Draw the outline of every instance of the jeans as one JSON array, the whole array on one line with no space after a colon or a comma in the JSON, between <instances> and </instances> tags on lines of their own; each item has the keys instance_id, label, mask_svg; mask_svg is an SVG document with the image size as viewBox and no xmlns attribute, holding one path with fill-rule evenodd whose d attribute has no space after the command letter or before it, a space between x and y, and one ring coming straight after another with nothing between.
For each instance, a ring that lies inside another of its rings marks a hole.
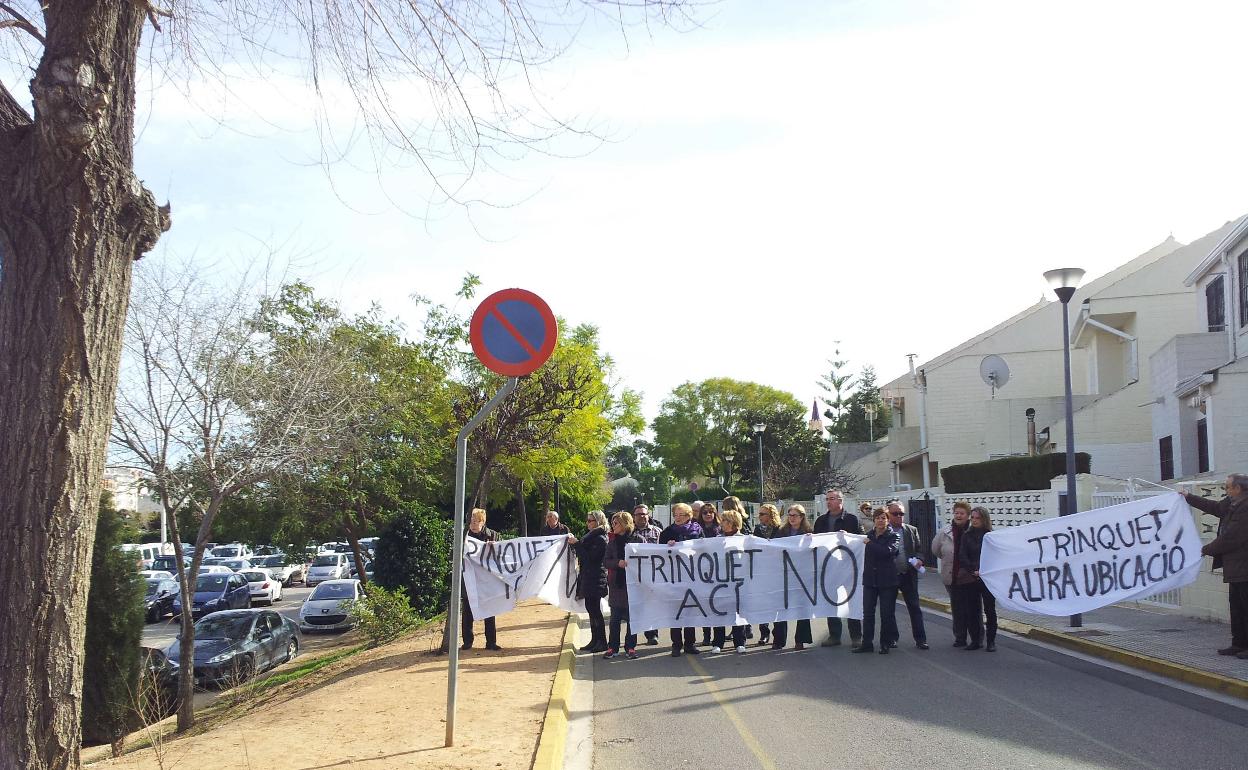
<instances>
[{"instance_id":1,"label":"jeans","mask_svg":"<svg viewBox=\"0 0 1248 770\"><path fill-rule=\"evenodd\" d=\"M926 635L917 585L918 574L915 570L911 569L899 576L898 592L902 595L909 615L913 638L916 643L926 642ZM888 638L888 642L897 642L900 634L894 629L893 635Z\"/></svg>"},{"instance_id":2,"label":"jeans","mask_svg":"<svg viewBox=\"0 0 1248 770\"><path fill-rule=\"evenodd\" d=\"M1228 584L1228 592L1232 637L1232 646L1248 649L1248 582L1241 581Z\"/></svg>"},{"instance_id":3,"label":"jeans","mask_svg":"<svg viewBox=\"0 0 1248 770\"><path fill-rule=\"evenodd\" d=\"M614 651L620 651L620 632L622 624L628 623L624 646L624 650L633 650L637 644L637 635L633 632L629 618L628 606L612 607L610 621L610 638L607 646Z\"/></svg>"},{"instance_id":4,"label":"jeans","mask_svg":"<svg viewBox=\"0 0 1248 770\"><path fill-rule=\"evenodd\" d=\"M827 617L827 626L830 637L835 640L839 641L842 636L842 625L841 618L837 617ZM848 628L851 641L860 642L862 635L862 621L848 618Z\"/></svg>"},{"instance_id":5,"label":"jeans","mask_svg":"<svg viewBox=\"0 0 1248 770\"><path fill-rule=\"evenodd\" d=\"M873 646L875 631L875 611L878 602L881 619L881 631L880 636L881 646L885 646L898 637L895 613L895 608L898 590L896 586L885 587L863 586L863 605L862 644L869 647Z\"/></svg>"},{"instance_id":6,"label":"jeans","mask_svg":"<svg viewBox=\"0 0 1248 770\"><path fill-rule=\"evenodd\" d=\"M673 649L678 651L682 649L692 649L696 647L696 630L693 626L682 628L671 628L670 635Z\"/></svg>"},{"instance_id":7,"label":"jeans","mask_svg":"<svg viewBox=\"0 0 1248 770\"><path fill-rule=\"evenodd\" d=\"M474 620L469 601L463 600L461 608L461 634L463 646L470 647L474 639L473 625ZM496 620L493 616L484 619L485 634L487 646L495 646L497 641Z\"/></svg>"},{"instance_id":8,"label":"jeans","mask_svg":"<svg viewBox=\"0 0 1248 770\"><path fill-rule=\"evenodd\" d=\"M734 647L743 647L745 644L745 638L746 626L731 626L730 637ZM712 645L722 649L725 645L727 635L725 627L714 627Z\"/></svg>"},{"instance_id":9,"label":"jeans","mask_svg":"<svg viewBox=\"0 0 1248 770\"><path fill-rule=\"evenodd\" d=\"M795 643L804 644L813 644L813 639L810 619L796 620L796 629L794 639ZM788 621L778 621L773 624L772 631L772 647L777 649L786 646L788 635Z\"/></svg>"}]
</instances>

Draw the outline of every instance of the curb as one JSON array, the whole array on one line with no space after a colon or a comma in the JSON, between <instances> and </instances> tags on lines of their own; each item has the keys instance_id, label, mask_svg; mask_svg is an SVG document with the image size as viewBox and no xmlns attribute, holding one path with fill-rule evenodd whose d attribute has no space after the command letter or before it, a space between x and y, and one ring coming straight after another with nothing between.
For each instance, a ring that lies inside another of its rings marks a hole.
<instances>
[{"instance_id":1,"label":"curb","mask_svg":"<svg viewBox=\"0 0 1248 770\"><path fill-rule=\"evenodd\" d=\"M570 708L570 699L573 682L573 670L575 666L575 635L578 628L576 616L569 613L564 636L547 708L532 767L536 770L560 770L563 766Z\"/></svg>"},{"instance_id":2,"label":"curb","mask_svg":"<svg viewBox=\"0 0 1248 770\"><path fill-rule=\"evenodd\" d=\"M1001 618L998 623L999 629L1032 639L1060 646L1120 664L1236 697L1248 699L1248 682L1147 655L1084 639L1048 629ZM950 609L949 603L920 596L920 604L948 613Z\"/></svg>"}]
</instances>

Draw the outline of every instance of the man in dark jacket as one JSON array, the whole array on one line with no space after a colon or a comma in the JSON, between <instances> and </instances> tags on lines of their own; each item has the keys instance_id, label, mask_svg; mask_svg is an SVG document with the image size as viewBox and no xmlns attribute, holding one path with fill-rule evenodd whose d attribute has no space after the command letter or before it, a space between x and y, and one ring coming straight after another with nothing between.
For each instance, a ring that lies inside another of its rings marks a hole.
<instances>
[{"instance_id":1,"label":"man in dark jacket","mask_svg":"<svg viewBox=\"0 0 1248 770\"><path fill-rule=\"evenodd\" d=\"M1227 496L1217 502L1189 494L1184 497L1190 505L1220 519L1216 537L1202 548L1202 554L1213 557L1213 569L1222 569L1224 581L1228 587L1232 639L1230 647L1217 650L1220 655L1235 655L1242 659L1248 659L1248 474L1231 474L1226 484Z\"/></svg>"},{"instance_id":2,"label":"man in dark jacket","mask_svg":"<svg viewBox=\"0 0 1248 770\"><path fill-rule=\"evenodd\" d=\"M825 496L828 511L818 517L814 523L813 530L815 534L842 531L852 534L863 534L861 523L857 516L843 508L844 499L843 493L836 489L829 489ZM821 644L824 648L841 645L842 629L841 619L837 617L827 617L827 625L829 636ZM849 619L848 624L851 646L858 647L862 642L862 624L860 620Z\"/></svg>"},{"instance_id":3,"label":"man in dark jacket","mask_svg":"<svg viewBox=\"0 0 1248 770\"><path fill-rule=\"evenodd\" d=\"M899 500L889 500L887 506L890 529L897 535L899 552L896 561L900 581L898 590L904 600L909 615L913 638L918 649L923 650L929 649L927 642L918 588L919 569L924 567L925 545L919 536L917 528L904 522L904 511ZM895 635L890 641L890 646L896 647L898 639Z\"/></svg>"},{"instance_id":4,"label":"man in dark jacket","mask_svg":"<svg viewBox=\"0 0 1248 770\"><path fill-rule=\"evenodd\" d=\"M570 531L567 526L561 523L559 514L555 511L547 511L544 520L544 525L539 531L539 536L548 536L567 535Z\"/></svg>"}]
</instances>

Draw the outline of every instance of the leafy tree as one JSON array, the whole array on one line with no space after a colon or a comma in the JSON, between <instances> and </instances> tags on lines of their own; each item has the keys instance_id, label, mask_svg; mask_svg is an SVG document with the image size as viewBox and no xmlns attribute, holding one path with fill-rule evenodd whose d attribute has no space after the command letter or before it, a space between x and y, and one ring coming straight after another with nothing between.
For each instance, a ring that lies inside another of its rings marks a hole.
<instances>
[{"instance_id":1,"label":"leafy tree","mask_svg":"<svg viewBox=\"0 0 1248 770\"><path fill-rule=\"evenodd\" d=\"M417 503L403 504L391 519L379 538L376 551L375 583L388 590L405 589L413 610L422 618L430 617L445 607L448 598L451 549L452 523L436 510Z\"/></svg>"},{"instance_id":2,"label":"leafy tree","mask_svg":"<svg viewBox=\"0 0 1248 770\"><path fill-rule=\"evenodd\" d=\"M749 411L743 414L748 426L759 422L767 426L762 435L763 442L764 490L766 499L797 498L808 499L816 493L821 483L821 475L827 466L827 446L820 434L808 429L806 409L790 396L791 402L784 410L770 409L764 412ZM741 447L733 468L739 469L744 487L741 492L751 500L758 495L758 443L751 427L745 427L738 432L737 446Z\"/></svg>"},{"instance_id":3,"label":"leafy tree","mask_svg":"<svg viewBox=\"0 0 1248 770\"><path fill-rule=\"evenodd\" d=\"M139 578L134 557L121 551L119 546L134 537L124 518L115 508L110 493L104 492L100 500L92 561L91 584L88 598L84 665L82 726L84 740L94 743L112 743L115 757L120 753L125 737L133 726L140 674L140 646L144 624L144 582Z\"/></svg>"},{"instance_id":4,"label":"leafy tree","mask_svg":"<svg viewBox=\"0 0 1248 770\"><path fill-rule=\"evenodd\" d=\"M865 442L880 438L886 434L891 426L891 412L886 408L876 381L876 374L872 366L866 364L859 375L857 388L847 401L844 415L837 433L839 440L844 443ZM868 406L875 409L874 417L869 419L867 413Z\"/></svg>"},{"instance_id":5,"label":"leafy tree","mask_svg":"<svg viewBox=\"0 0 1248 770\"><path fill-rule=\"evenodd\" d=\"M302 74L319 97L320 128L328 132L354 107L352 130L363 127L372 142L410 154L438 181L445 170L457 181L505 148L551 135L550 125L534 125L548 109L516 109L510 97L519 83L521 98L540 97L533 86L538 69L563 50L584 16L601 6L625 19L621 4L587 0L551 9L524 2L417 3L379 0L360 13L334 2L222 3L188 0L157 3L146 0L11 0L0 5L0 33L11 36L3 49L15 72L30 73L28 100L0 84L0 371L6 374L0 393L0 520L9 524L16 582L26 589L0 592L0 628L28 628L29 633L0 637L0 668L9 677L0 699L0 742L15 765L39 769L79 766L80 700L55 694L79 692L90 552L116 387L133 263L151 250L171 224L170 209L145 188L134 170L137 87L153 64L158 73L174 74L188 62L209 79L248 66L253 76ZM438 117L417 123L406 118L392 87L397 83L423 84ZM682 6L675 0L638 0L628 18L668 20ZM450 200L460 188L437 187ZM65 599L45 607L49 595ZM375 154L391 164L390 151ZM554 131L567 126L552 118Z\"/></svg>"},{"instance_id":6,"label":"leafy tree","mask_svg":"<svg viewBox=\"0 0 1248 770\"><path fill-rule=\"evenodd\" d=\"M757 454L752 424L760 421L768 426L764 434L765 452L782 448L795 450L794 461L813 447L805 419L805 409L792 394L759 384L715 377L699 383L686 383L677 387L661 405L659 414L652 423L655 451L676 477L686 479L727 478L728 455L734 455L733 471L744 480L752 479L757 489Z\"/></svg>"},{"instance_id":7,"label":"leafy tree","mask_svg":"<svg viewBox=\"0 0 1248 770\"><path fill-rule=\"evenodd\" d=\"M849 404L847 399L855 384L853 376L846 369L848 361L840 358L839 341L835 341L834 359L827 360L831 368L828 374L822 375L817 385L831 397L825 400L828 405L824 415L830 422L827 431L835 438L843 441L844 422Z\"/></svg>"}]
</instances>

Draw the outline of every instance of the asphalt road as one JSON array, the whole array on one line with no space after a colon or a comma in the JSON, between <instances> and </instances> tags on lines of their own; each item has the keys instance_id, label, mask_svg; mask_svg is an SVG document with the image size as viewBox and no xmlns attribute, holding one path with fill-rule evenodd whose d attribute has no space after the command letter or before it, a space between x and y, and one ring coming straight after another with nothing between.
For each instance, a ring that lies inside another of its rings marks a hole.
<instances>
[{"instance_id":1,"label":"asphalt road","mask_svg":"<svg viewBox=\"0 0 1248 770\"><path fill-rule=\"evenodd\" d=\"M665 631L659 647L642 646L640 661L595 659L593 695L594 768L674 767L853 768L1160 768L1243 769L1248 751L1248 702L1242 709L1004 634L995 653L954 649L947 619L926 614L930 651L916 650L902 612L898 613L903 642L889 655L849 653L849 646L818 648L826 633L822 621L814 621L816 646L801 652L750 647L748 653L670 657Z\"/></svg>"},{"instance_id":2,"label":"asphalt road","mask_svg":"<svg viewBox=\"0 0 1248 770\"><path fill-rule=\"evenodd\" d=\"M359 637L354 631L344 632L304 633L300 635L300 657L312 653L317 653L337 647L350 646L359 643ZM145 625L142 641L143 646L163 650L176 641L179 625L175 618L171 617ZM271 609L298 624L299 608L313 590L300 585L283 589L282 599L270 607L263 604L253 604L254 608ZM201 708L214 700L218 693L215 689L196 692L196 709Z\"/></svg>"}]
</instances>

